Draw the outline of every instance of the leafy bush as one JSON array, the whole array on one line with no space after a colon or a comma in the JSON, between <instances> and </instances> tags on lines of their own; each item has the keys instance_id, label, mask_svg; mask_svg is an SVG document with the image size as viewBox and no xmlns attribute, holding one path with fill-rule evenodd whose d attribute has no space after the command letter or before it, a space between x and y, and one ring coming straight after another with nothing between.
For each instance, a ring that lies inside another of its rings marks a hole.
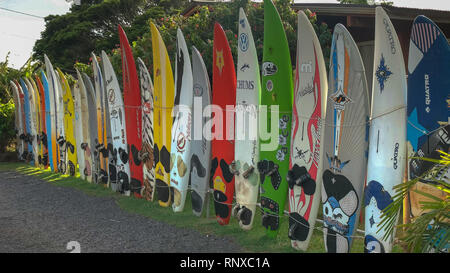
<instances>
[{"instance_id":1,"label":"leafy bush","mask_svg":"<svg viewBox=\"0 0 450 273\"><path fill-rule=\"evenodd\" d=\"M176 34L177 28L181 29L184 35L189 50L193 45L198 49L202 56L211 78L212 78L212 65L214 29L214 22L221 24L227 36L235 63L237 63L237 43L239 8L243 8L247 16L251 26L259 61L261 64L263 55L264 7L264 3L255 3L248 0L236 0L231 2L219 3L209 6L204 5L198 7L193 15L186 17L180 14L171 15L160 17L150 17L146 24L147 31L142 36L138 36L136 41L130 42L132 47L135 58L140 57L144 62L152 76L153 66L152 45L150 29L150 21L156 24L165 43L174 70L174 60L176 52ZM296 11L292 9L290 0L277 0L275 4L282 20L288 41L290 50L292 64L295 64L297 40L297 15ZM328 67L329 57L331 45L332 34L327 24L323 23L318 26L316 15L308 10L305 10L306 15L309 17L321 44L325 59L326 67ZM112 50L109 57L120 80L121 75L121 61L119 44L117 48ZM133 31L133 26L124 28L127 34Z\"/></svg>"},{"instance_id":2,"label":"leafy bush","mask_svg":"<svg viewBox=\"0 0 450 273\"><path fill-rule=\"evenodd\" d=\"M449 246L450 234L450 185L446 179L438 179L437 175L443 171L445 172L450 166L450 155L442 151L438 150L441 154L441 160L426 158L416 158L418 159L435 163L435 167L426 172L421 176L401 184L394 187L396 194L393 198L393 202L386 208L379 229L386 228L387 232L386 239L396 227L403 228L405 234L398 238L406 244L409 251L414 252L421 252L425 253L430 252L441 251ZM396 226L396 219L403 206L403 202L411 190L429 199L429 201L420 202L421 208L425 212L417 217L413 218L411 223ZM428 193L415 189L414 186L424 177L436 170L439 169L433 178L434 183L428 184L443 192L445 197L442 199Z\"/></svg>"},{"instance_id":3,"label":"leafy bush","mask_svg":"<svg viewBox=\"0 0 450 273\"><path fill-rule=\"evenodd\" d=\"M0 103L0 152L5 152L8 146L15 137L16 133L15 132L15 123L14 114L15 108L14 104L12 100L11 100L6 103Z\"/></svg>"}]
</instances>

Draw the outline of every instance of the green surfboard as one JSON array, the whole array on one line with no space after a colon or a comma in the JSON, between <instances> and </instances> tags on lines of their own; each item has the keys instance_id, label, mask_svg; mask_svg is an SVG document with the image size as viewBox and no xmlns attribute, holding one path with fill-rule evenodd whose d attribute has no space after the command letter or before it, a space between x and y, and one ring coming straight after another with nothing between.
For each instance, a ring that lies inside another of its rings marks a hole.
<instances>
[{"instance_id":1,"label":"green surfboard","mask_svg":"<svg viewBox=\"0 0 450 273\"><path fill-rule=\"evenodd\" d=\"M260 96L260 130L260 153L258 165L258 171L260 172L261 188L262 225L267 229L268 237L276 237L284 211L288 188L286 177L289 169L289 154L293 97L292 67L287 39L279 14L271 0L264 0L264 38L262 72L262 90ZM267 132L271 132L272 137L268 137ZM268 111L263 111L266 106ZM278 131L278 135L273 133Z\"/></svg>"}]
</instances>

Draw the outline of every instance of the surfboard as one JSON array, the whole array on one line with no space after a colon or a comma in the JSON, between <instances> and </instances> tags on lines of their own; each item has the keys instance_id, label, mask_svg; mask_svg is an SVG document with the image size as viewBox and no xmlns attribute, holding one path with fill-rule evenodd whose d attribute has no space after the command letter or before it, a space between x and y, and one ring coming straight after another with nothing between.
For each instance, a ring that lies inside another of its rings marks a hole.
<instances>
[{"instance_id":1,"label":"surfboard","mask_svg":"<svg viewBox=\"0 0 450 273\"><path fill-rule=\"evenodd\" d=\"M19 160L26 161L26 157L28 152L28 149L26 139L26 133L27 135L26 128L26 119L24 105L24 95L21 87L19 82L17 80L13 80L12 82L15 86L17 89L20 108L21 125L22 132L19 136L19 138L22 144L22 152L19 156Z\"/></svg>"},{"instance_id":2,"label":"surfboard","mask_svg":"<svg viewBox=\"0 0 450 273\"><path fill-rule=\"evenodd\" d=\"M32 94L34 111L33 119L35 123L35 127L36 149L36 154L35 161L36 167L42 168L42 165L43 151L40 139L41 125L40 97L38 89L36 84L32 77L30 76L31 77L27 78L29 86L29 90L32 90Z\"/></svg>"},{"instance_id":3,"label":"surfboard","mask_svg":"<svg viewBox=\"0 0 450 273\"><path fill-rule=\"evenodd\" d=\"M92 161L93 161L91 149L90 126L90 120L88 100L86 87L83 80L81 73L76 69L77 75L77 83L79 88L80 94L81 113L82 133L83 139L81 140L81 144L76 148L81 151L82 151L84 159L84 169L80 169L80 173L82 172L85 178L88 182L92 182L93 165ZM95 121L97 119L93 118Z\"/></svg>"},{"instance_id":4,"label":"surfboard","mask_svg":"<svg viewBox=\"0 0 450 273\"><path fill-rule=\"evenodd\" d=\"M127 140L129 147L128 151L129 155L130 177L130 189L134 196L140 198L142 197L143 181L143 168L141 164L142 160L141 152L142 146L142 121L141 96L138 78L134 58L128 40L124 31L120 25L118 28L119 33L122 62L123 86L125 117Z\"/></svg>"},{"instance_id":5,"label":"surfboard","mask_svg":"<svg viewBox=\"0 0 450 273\"><path fill-rule=\"evenodd\" d=\"M313 233L320 202L322 179L324 131L325 127L324 121L325 117L327 100L327 83L325 65L320 43L310 22L304 12L300 11L298 15L296 64L294 97L292 123L292 133L290 155L290 169L288 173L289 197L289 226L288 235L291 240L291 246L298 250L306 251Z\"/></svg>"},{"instance_id":6,"label":"surfboard","mask_svg":"<svg viewBox=\"0 0 450 273\"><path fill-rule=\"evenodd\" d=\"M24 103L25 125L26 133L24 138L26 143L27 151L25 159L30 165L34 165L34 161L33 163L34 158L32 144L32 140L30 120L30 104L28 92L26 85L22 78L20 80L20 84L22 92L24 96L23 99Z\"/></svg>"},{"instance_id":7,"label":"surfboard","mask_svg":"<svg viewBox=\"0 0 450 273\"><path fill-rule=\"evenodd\" d=\"M287 174L289 170L289 154L291 138L292 96L293 98L292 68L287 40L280 17L271 0L264 0L264 38L262 72L262 89L260 97L260 106L264 108L260 110L260 126L266 126L260 129L260 152L259 161L257 165L260 176L261 188L260 201L262 209L262 224L266 229L266 234L270 237L275 237L278 232L281 218L284 214L284 209L288 191ZM264 139L261 134L269 130L276 133L269 134L269 139Z\"/></svg>"},{"instance_id":8,"label":"surfboard","mask_svg":"<svg viewBox=\"0 0 450 273\"><path fill-rule=\"evenodd\" d=\"M191 129L191 163L189 172L191 188L191 198L193 214L197 216L201 216L205 207L205 202L209 188L210 171L211 161L211 140L203 133L203 129L206 123L210 119L203 116L204 111L207 106L211 104L211 88L207 70L200 52L193 46L192 51L193 92L193 103Z\"/></svg>"},{"instance_id":9,"label":"surfboard","mask_svg":"<svg viewBox=\"0 0 450 273\"><path fill-rule=\"evenodd\" d=\"M16 152L18 156L18 159L20 159L20 148L21 142L19 137L20 133L20 125L19 120L20 116L19 112L20 106L19 98L17 88L14 83L10 80L10 86L12 90L13 96L12 95L14 106L14 126L16 142Z\"/></svg>"},{"instance_id":10,"label":"surfboard","mask_svg":"<svg viewBox=\"0 0 450 273\"><path fill-rule=\"evenodd\" d=\"M230 165L235 176L236 205L233 208L232 213L237 219L241 228L247 230L252 228L256 207L259 190L259 174L257 171L257 164L259 157L258 126L258 116L259 96L261 92L260 72L257 54L250 25L242 7L239 12L238 42L236 104L235 141L235 157L234 162Z\"/></svg>"},{"instance_id":11,"label":"surfboard","mask_svg":"<svg viewBox=\"0 0 450 273\"><path fill-rule=\"evenodd\" d=\"M424 158L441 159L441 155L438 150L449 153L450 145L449 102L450 78L450 47L447 39L444 34L436 24L425 16L417 16L414 21L411 30L408 64L407 127L408 180L419 178L419 181L410 192L404 209L407 213L403 216L408 220L427 212L422 210L420 202L429 202L433 200L413 191L416 190L430 194L441 199L446 199L446 194L432 186L436 183L433 178L449 183L450 170L438 164L420 159Z\"/></svg>"},{"instance_id":12,"label":"surfboard","mask_svg":"<svg viewBox=\"0 0 450 273\"><path fill-rule=\"evenodd\" d=\"M21 108L19 91L18 91L17 87L14 82L10 81L10 85L12 90L13 90L13 100L15 108L14 116L15 120L15 126L14 124L16 139L16 147L17 157L20 161L21 160L21 156L23 153L23 141L20 137L23 133L22 125Z\"/></svg>"},{"instance_id":13,"label":"surfboard","mask_svg":"<svg viewBox=\"0 0 450 273\"><path fill-rule=\"evenodd\" d=\"M172 198L170 191L170 167L171 137L171 131L173 120L171 115L174 104L174 81L170 62L164 42L158 30L154 24L150 22L152 39L154 94L154 138L155 170L155 185L157 194L157 198L160 206L167 207L171 204Z\"/></svg>"},{"instance_id":14,"label":"surfboard","mask_svg":"<svg viewBox=\"0 0 450 273\"><path fill-rule=\"evenodd\" d=\"M108 174L108 155L106 134L105 117L105 106L103 101L104 91L104 84L103 77L100 66L94 53L91 53L92 63L94 78L95 98L97 110L97 141L95 147L95 149L99 158L98 161L99 161L96 183L102 184L107 188L109 179Z\"/></svg>"},{"instance_id":15,"label":"surfboard","mask_svg":"<svg viewBox=\"0 0 450 273\"><path fill-rule=\"evenodd\" d=\"M153 84L147 68L143 60L138 57L137 61L140 83L142 106L142 151L144 156L142 161L143 167L143 187L144 185L142 196L148 201L153 201L155 192L154 152L153 129L153 115L154 107Z\"/></svg>"},{"instance_id":16,"label":"surfboard","mask_svg":"<svg viewBox=\"0 0 450 273\"><path fill-rule=\"evenodd\" d=\"M40 152L37 132L39 124L38 123L38 108L36 104L36 94L34 89L29 79L26 77L24 79L27 86L29 96L30 104L30 115L31 127L32 142L34 161L33 160L34 164L35 167L39 167L39 158Z\"/></svg>"},{"instance_id":17,"label":"surfboard","mask_svg":"<svg viewBox=\"0 0 450 273\"><path fill-rule=\"evenodd\" d=\"M48 158L48 164L50 167L52 172L55 170L54 156L55 156L53 152L54 146L52 142L52 117L51 104L52 98L50 97L51 95L47 78L43 70L41 70L41 82L43 86L44 91L45 103L45 119L46 133L45 138L47 142Z\"/></svg>"},{"instance_id":18,"label":"surfboard","mask_svg":"<svg viewBox=\"0 0 450 273\"><path fill-rule=\"evenodd\" d=\"M108 104L108 114L110 123L112 142L110 148L112 145L112 164L109 165L111 188L114 191L122 192L129 196L131 192L128 190L124 192L124 188L129 189L130 175L130 168L128 162L127 143L127 138L125 120L125 112L121 89L112 65L106 53L102 51L103 68L105 79L106 89L106 96Z\"/></svg>"},{"instance_id":19,"label":"surfboard","mask_svg":"<svg viewBox=\"0 0 450 273\"><path fill-rule=\"evenodd\" d=\"M20 95L18 88L14 82L10 80L10 84L12 91L13 89L13 99L15 107L15 119L16 141L16 150L18 155L18 159L22 159L22 157L24 150L24 144L23 137L22 109L21 111L22 106L21 102Z\"/></svg>"},{"instance_id":20,"label":"surfboard","mask_svg":"<svg viewBox=\"0 0 450 273\"><path fill-rule=\"evenodd\" d=\"M329 80L329 92L327 100L325 126L323 147L324 151L324 163L322 177L323 181L321 189L324 227L324 240L327 251L344 253L349 252L358 223L365 181L367 166L369 106L367 82L363 62L356 44L347 29L341 24L337 24L334 29L331 50L331 56Z\"/></svg>"},{"instance_id":21,"label":"surfboard","mask_svg":"<svg viewBox=\"0 0 450 273\"><path fill-rule=\"evenodd\" d=\"M387 230L378 228L383 214L382 210L392 203L392 198L395 194L393 187L403 181L406 162L406 74L402 50L395 30L389 18L382 7L377 7L375 19L375 40L372 97L371 125L369 135L369 149L367 173L367 183L364 200L365 212L365 252L391 252L395 231L388 236L387 240L383 240Z\"/></svg>"},{"instance_id":22,"label":"surfboard","mask_svg":"<svg viewBox=\"0 0 450 273\"><path fill-rule=\"evenodd\" d=\"M77 163L77 147L75 137L75 112L73 98L71 89L68 83L66 78L61 70L57 68L61 81L63 94L64 112L65 141L64 146L66 150L67 157L66 166L66 174L73 176L75 175Z\"/></svg>"},{"instance_id":23,"label":"surfboard","mask_svg":"<svg viewBox=\"0 0 450 273\"><path fill-rule=\"evenodd\" d=\"M50 105L51 131L50 140L52 148L52 157L53 167L52 171L58 172L59 168L59 146L57 141L60 131L57 125L58 120L57 115L57 105L58 99L56 91L57 86L56 85L56 76L52 65L46 54L44 54L48 87Z\"/></svg>"},{"instance_id":24,"label":"surfboard","mask_svg":"<svg viewBox=\"0 0 450 273\"><path fill-rule=\"evenodd\" d=\"M230 165L234 159L235 154L234 145L234 109L236 102L236 77L235 68L231 51L224 31L222 27L219 23L215 23L214 28L213 53L213 95L212 102L221 108L215 110L211 121L214 128L211 142L212 158L211 169L213 194L216 219L220 225L228 225L231 214L231 205L233 201L235 182L234 175L230 170Z\"/></svg>"},{"instance_id":25,"label":"surfboard","mask_svg":"<svg viewBox=\"0 0 450 273\"><path fill-rule=\"evenodd\" d=\"M55 70L53 70L54 76L55 98L56 108L57 116L56 114L57 122L57 127L58 133L57 138L59 157L58 166L58 170L62 175L67 173L67 152L65 143L66 141L65 134L64 109L63 90L59 73Z\"/></svg>"},{"instance_id":26,"label":"surfboard","mask_svg":"<svg viewBox=\"0 0 450 273\"><path fill-rule=\"evenodd\" d=\"M104 85L102 97L102 102L104 106L104 127L106 131L106 135L107 153L107 163L108 183L108 187L114 187L113 191L117 191L117 183L118 185L117 178L116 159L115 157L111 129L110 113L108 100L106 86L106 80L103 71L102 76L104 80L103 83ZM103 61L100 62L103 63ZM110 185L115 184L116 185Z\"/></svg>"},{"instance_id":27,"label":"surfboard","mask_svg":"<svg viewBox=\"0 0 450 273\"><path fill-rule=\"evenodd\" d=\"M33 91L30 83L27 78L24 78L22 87L25 92L25 99L28 103L28 115L29 121L28 140L30 144L29 148L30 154L29 152L30 162L31 165L37 167L38 165L38 155L36 135L36 116L34 100L34 91Z\"/></svg>"},{"instance_id":28,"label":"surfboard","mask_svg":"<svg viewBox=\"0 0 450 273\"><path fill-rule=\"evenodd\" d=\"M44 169L47 169L49 164L49 158L47 138L46 118L47 114L46 107L46 99L45 94L44 87L41 80L38 75L35 75L35 81L38 88L40 101L40 112L41 118L39 135L39 139L41 143L42 155L41 162Z\"/></svg>"},{"instance_id":29,"label":"surfboard","mask_svg":"<svg viewBox=\"0 0 450 273\"><path fill-rule=\"evenodd\" d=\"M26 126L27 121L27 117L25 109L25 97L24 92L18 80L14 80L14 82L17 88L18 88L21 106L22 118L22 124L23 134L19 137L22 139L23 143L23 153L21 157L23 161L28 162L28 152L29 154L28 147L28 137L27 124Z\"/></svg>"},{"instance_id":30,"label":"surfboard","mask_svg":"<svg viewBox=\"0 0 450 273\"><path fill-rule=\"evenodd\" d=\"M26 125L25 123L26 128L26 132L25 141L27 144L27 149L28 151L26 157L26 161L31 164L29 165L34 165L34 159L32 143L31 121L30 120L30 102L29 98L28 89L23 79L21 77L20 82L21 87L24 95L24 106Z\"/></svg>"},{"instance_id":31,"label":"surfboard","mask_svg":"<svg viewBox=\"0 0 450 273\"><path fill-rule=\"evenodd\" d=\"M75 117L74 122L74 126L77 157L78 166L79 174L81 179L85 180L87 179L84 171L86 167L85 164L85 160L84 151L81 146L84 138L83 135L83 128L84 124L82 122L81 103L82 105L81 98L81 93L80 86L78 81L75 81L73 88L73 93L74 115Z\"/></svg>"},{"instance_id":32,"label":"surfboard","mask_svg":"<svg viewBox=\"0 0 450 273\"><path fill-rule=\"evenodd\" d=\"M35 80L31 75L29 79L29 80L31 84L34 91L35 106L36 112L36 137L38 152L38 164L39 168L44 168L44 153L45 153L44 149L45 147L42 142L41 137L42 139L43 123L43 115L42 110L41 101L41 96L39 86Z\"/></svg>"},{"instance_id":33,"label":"surfboard","mask_svg":"<svg viewBox=\"0 0 450 273\"><path fill-rule=\"evenodd\" d=\"M90 153L91 157L91 178L92 182L97 183L98 174L100 162L99 159L99 155L95 147L98 143L97 109L95 97L95 91L89 76L82 72L82 77L83 83L85 87L87 104L88 108L89 118L88 122L89 132L89 141L88 145L85 150L86 153Z\"/></svg>"},{"instance_id":34,"label":"surfboard","mask_svg":"<svg viewBox=\"0 0 450 273\"><path fill-rule=\"evenodd\" d=\"M177 107L174 110L174 118L172 130L171 151L171 157L170 183L173 194L173 200L172 207L175 213L183 211L187 194L189 182L189 177L188 172L190 169L191 141L192 137L191 132L193 95L193 83L192 68L188 49L182 32L180 28L177 29L177 44L175 66L175 103Z\"/></svg>"}]
</instances>

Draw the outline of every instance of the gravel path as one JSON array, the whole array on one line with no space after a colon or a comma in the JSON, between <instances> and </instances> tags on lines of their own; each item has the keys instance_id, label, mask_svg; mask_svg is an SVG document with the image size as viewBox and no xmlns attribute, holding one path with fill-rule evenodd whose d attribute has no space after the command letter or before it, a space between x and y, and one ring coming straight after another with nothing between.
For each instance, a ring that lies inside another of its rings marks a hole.
<instances>
[{"instance_id":1,"label":"gravel path","mask_svg":"<svg viewBox=\"0 0 450 273\"><path fill-rule=\"evenodd\" d=\"M82 192L73 188L54 186L44 180L14 172L0 172L0 252L70 252L67 248L68 241L76 241L80 244L81 252L243 252L240 246L228 238L203 235L196 231L183 228L178 228L143 216L131 214L120 209L113 198L89 196Z\"/></svg>"}]
</instances>

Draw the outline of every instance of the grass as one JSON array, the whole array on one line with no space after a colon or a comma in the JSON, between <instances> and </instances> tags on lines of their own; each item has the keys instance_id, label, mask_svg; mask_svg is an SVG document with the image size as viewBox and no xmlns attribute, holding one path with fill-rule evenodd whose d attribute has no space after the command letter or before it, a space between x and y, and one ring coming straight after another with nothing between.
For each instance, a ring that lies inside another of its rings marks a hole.
<instances>
[{"instance_id":1,"label":"grass","mask_svg":"<svg viewBox=\"0 0 450 273\"><path fill-rule=\"evenodd\" d=\"M265 235L265 230L261 224L261 213L257 211L254 221L253 228L249 231L245 231L240 228L236 219L232 217L229 225L221 226L215 220L213 201L209 202L210 208L210 214L208 218L205 214L201 217L193 216L190 195L188 194L185 207L183 212L174 213L171 207L167 208L160 207L157 202L149 202L143 199L139 199L132 197L127 197L114 192L104 186L91 183L81 179L78 174L74 177L52 173L50 169L46 170L36 168L24 163L0 163L0 171L15 171L27 175L32 175L44 180L56 186L69 187L82 191L91 196L110 197L115 199L120 208L128 212L140 215L173 225L177 227L196 230L205 235L212 235L223 236L230 238L243 247L245 252L274 252L291 253L300 252L293 249L290 244L290 240L287 235L288 225L288 220L287 216L281 219L280 233L274 238L270 238ZM320 223L316 223L316 227L321 230L314 230L314 232L307 252L318 253L325 252L323 237ZM355 238L353 243L352 250L353 253L363 252L364 246L363 238ZM399 244L395 244L392 252L404 252ZM321 219L321 213L322 209L320 207L318 218ZM363 223L360 223L359 229L364 229ZM362 236L364 235L356 232L355 236Z\"/></svg>"}]
</instances>

